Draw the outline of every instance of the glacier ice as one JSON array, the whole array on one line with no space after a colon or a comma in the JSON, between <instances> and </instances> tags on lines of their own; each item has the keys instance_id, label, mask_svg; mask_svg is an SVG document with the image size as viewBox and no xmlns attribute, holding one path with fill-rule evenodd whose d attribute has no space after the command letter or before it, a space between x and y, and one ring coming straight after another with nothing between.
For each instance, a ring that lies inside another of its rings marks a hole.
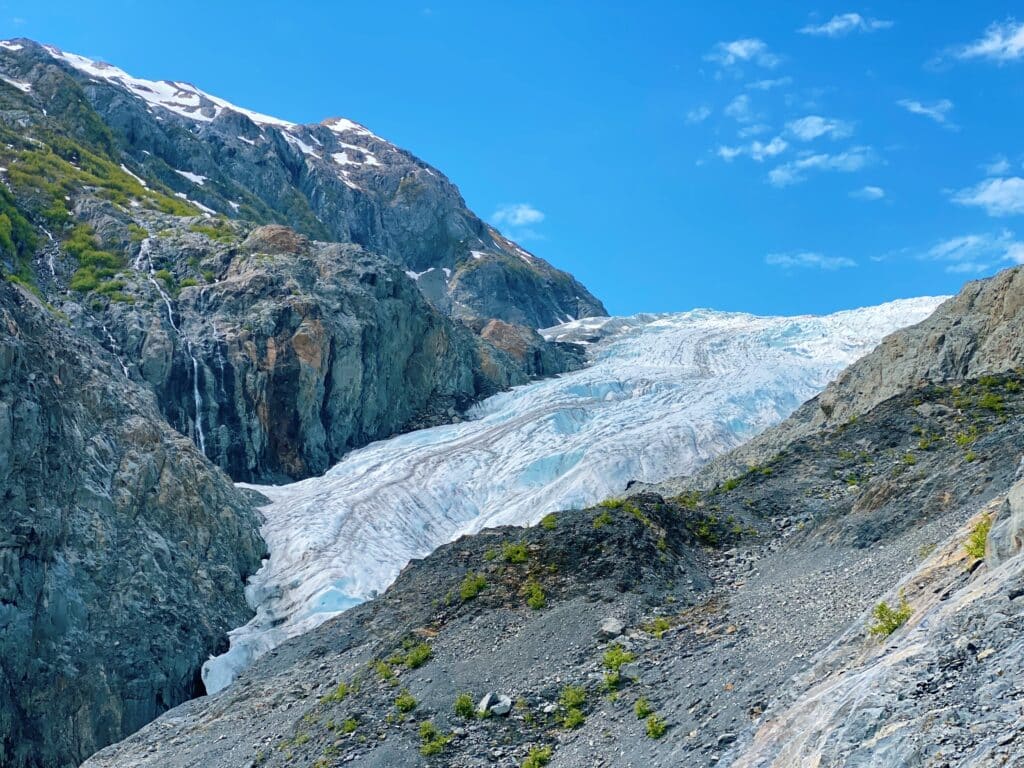
<instances>
[{"instance_id":1,"label":"glacier ice","mask_svg":"<svg viewBox=\"0 0 1024 768\"><path fill-rule=\"evenodd\" d=\"M229 651L205 663L202 677L209 693L225 687L252 659L384 590L409 560L424 557L441 544L489 526L534 524L548 512L587 505L622 492L630 480L653 482L688 472L783 418L892 331L926 318L942 299L919 298L823 316L766 317L701 310L675 314L577 320L545 331L548 338L589 343L592 363L583 370L519 387L478 404L465 422L408 433L353 451L324 475L283 486L252 486L270 498L262 531L272 555L247 586L247 596L257 615L247 624L231 632Z\"/></svg>"}]
</instances>

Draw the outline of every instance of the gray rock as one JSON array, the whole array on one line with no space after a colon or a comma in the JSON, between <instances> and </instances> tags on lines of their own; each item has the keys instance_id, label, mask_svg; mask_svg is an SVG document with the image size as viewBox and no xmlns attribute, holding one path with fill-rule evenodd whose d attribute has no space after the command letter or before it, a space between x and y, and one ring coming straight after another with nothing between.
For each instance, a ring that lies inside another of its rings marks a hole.
<instances>
[{"instance_id":1,"label":"gray rock","mask_svg":"<svg viewBox=\"0 0 1024 768\"><path fill-rule=\"evenodd\" d=\"M625 628L625 624L620 619L613 617L609 617L602 620L599 629L599 634L604 637L609 638L615 638L622 634Z\"/></svg>"}]
</instances>

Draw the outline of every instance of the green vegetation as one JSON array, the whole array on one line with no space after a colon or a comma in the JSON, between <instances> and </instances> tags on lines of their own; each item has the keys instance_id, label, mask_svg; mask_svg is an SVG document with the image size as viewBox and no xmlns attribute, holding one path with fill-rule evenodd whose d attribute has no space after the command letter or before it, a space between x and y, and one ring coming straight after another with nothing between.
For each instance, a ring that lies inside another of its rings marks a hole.
<instances>
[{"instance_id":1,"label":"green vegetation","mask_svg":"<svg viewBox=\"0 0 1024 768\"><path fill-rule=\"evenodd\" d=\"M908 452L903 456L901 460L903 465L907 466L911 466L916 465L917 461L916 456L912 453Z\"/></svg>"},{"instance_id":2,"label":"green vegetation","mask_svg":"<svg viewBox=\"0 0 1024 768\"><path fill-rule=\"evenodd\" d=\"M390 664L385 661L377 661L374 665L374 669L380 679L385 682L394 683L395 681L395 674Z\"/></svg>"},{"instance_id":3,"label":"green vegetation","mask_svg":"<svg viewBox=\"0 0 1024 768\"><path fill-rule=\"evenodd\" d=\"M891 607L884 601L876 605L872 612L875 622L867 629L872 636L887 637L905 624L913 612L901 591L899 605L895 608Z\"/></svg>"},{"instance_id":4,"label":"green vegetation","mask_svg":"<svg viewBox=\"0 0 1024 768\"><path fill-rule=\"evenodd\" d=\"M719 486L718 490L723 493L731 491L738 487L740 485L742 478L740 477L734 477L728 479Z\"/></svg>"},{"instance_id":5,"label":"green vegetation","mask_svg":"<svg viewBox=\"0 0 1024 768\"><path fill-rule=\"evenodd\" d=\"M73 291L86 292L98 289L102 281L111 278L124 266L123 259L113 253L101 249L91 228L86 225L77 225L63 242L66 252L76 260L79 266L70 282L70 287ZM123 282L110 291L115 291L124 286Z\"/></svg>"},{"instance_id":6,"label":"green vegetation","mask_svg":"<svg viewBox=\"0 0 1024 768\"><path fill-rule=\"evenodd\" d=\"M494 560L498 557L498 553L495 549L491 548L486 551L483 556L484 560L489 562Z\"/></svg>"},{"instance_id":7,"label":"green vegetation","mask_svg":"<svg viewBox=\"0 0 1024 768\"><path fill-rule=\"evenodd\" d=\"M419 735L421 740L420 753L424 756L431 756L441 754L445 749L453 740L453 735L440 733L431 721L423 721L419 727Z\"/></svg>"},{"instance_id":8,"label":"green vegetation","mask_svg":"<svg viewBox=\"0 0 1024 768\"><path fill-rule=\"evenodd\" d=\"M198 285L198 279L191 277L186 277L179 282L179 288L191 287Z\"/></svg>"},{"instance_id":9,"label":"green vegetation","mask_svg":"<svg viewBox=\"0 0 1024 768\"><path fill-rule=\"evenodd\" d=\"M549 513L542 518L540 522L541 527L547 530L555 530L557 526L557 519L555 513Z\"/></svg>"},{"instance_id":10,"label":"green vegetation","mask_svg":"<svg viewBox=\"0 0 1024 768\"><path fill-rule=\"evenodd\" d=\"M481 591L487 588L487 580L483 575L470 572L466 574L460 586L460 596L463 601L473 600Z\"/></svg>"},{"instance_id":11,"label":"green vegetation","mask_svg":"<svg viewBox=\"0 0 1024 768\"><path fill-rule=\"evenodd\" d=\"M530 579L522 586L521 593L525 598L527 606L533 610L538 610L546 606L546 597L543 588L536 580Z\"/></svg>"},{"instance_id":12,"label":"green vegetation","mask_svg":"<svg viewBox=\"0 0 1024 768\"><path fill-rule=\"evenodd\" d=\"M966 432L960 432L955 435L955 440L958 446L962 448L968 447L978 440L979 434L978 428L976 425L972 425Z\"/></svg>"},{"instance_id":13,"label":"green vegetation","mask_svg":"<svg viewBox=\"0 0 1024 768\"><path fill-rule=\"evenodd\" d=\"M320 701L326 704L339 703L345 699L350 693L349 685L342 680L332 692L320 698Z\"/></svg>"},{"instance_id":14,"label":"green vegetation","mask_svg":"<svg viewBox=\"0 0 1024 768\"><path fill-rule=\"evenodd\" d=\"M1004 401L1002 396L993 392L986 392L978 399L978 407L992 412L1000 415L1004 410L1005 406Z\"/></svg>"},{"instance_id":15,"label":"green vegetation","mask_svg":"<svg viewBox=\"0 0 1024 768\"><path fill-rule=\"evenodd\" d=\"M974 559L979 559L984 558L985 554L987 538L993 523L993 517L987 514L982 516L979 520L972 528L964 548L968 556Z\"/></svg>"},{"instance_id":16,"label":"green vegetation","mask_svg":"<svg viewBox=\"0 0 1024 768\"><path fill-rule=\"evenodd\" d=\"M401 663L409 669L417 669L427 662L432 657L432 650L429 644L425 643L418 643L407 648L407 653L401 657Z\"/></svg>"},{"instance_id":17,"label":"green vegetation","mask_svg":"<svg viewBox=\"0 0 1024 768\"><path fill-rule=\"evenodd\" d=\"M206 223L194 223L188 228L192 232L202 234L213 240L220 242L233 242L236 238L235 233L226 220L221 218L215 218Z\"/></svg>"},{"instance_id":18,"label":"green vegetation","mask_svg":"<svg viewBox=\"0 0 1024 768\"><path fill-rule=\"evenodd\" d=\"M639 697L634 704L634 713L638 719L643 719L655 712L645 697Z\"/></svg>"},{"instance_id":19,"label":"green vegetation","mask_svg":"<svg viewBox=\"0 0 1024 768\"><path fill-rule=\"evenodd\" d=\"M134 223L129 223L127 227L130 241L133 243L140 243L146 239L149 235L147 230L140 226Z\"/></svg>"},{"instance_id":20,"label":"green vegetation","mask_svg":"<svg viewBox=\"0 0 1024 768\"><path fill-rule=\"evenodd\" d=\"M635 658L634 654L626 650L620 645L616 643L608 647L605 652L602 659L602 663L605 668L618 672L624 664L632 662Z\"/></svg>"},{"instance_id":21,"label":"green vegetation","mask_svg":"<svg viewBox=\"0 0 1024 768\"><path fill-rule=\"evenodd\" d=\"M395 705L399 712L404 713L409 713L417 706L417 702L413 696L406 690L401 692L395 700Z\"/></svg>"},{"instance_id":22,"label":"green vegetation","mask_svg":"<svg viewBox=\"0 0 1024 768\"><path fill-rule=\"evenodd\" d=\"M646 733L649 738L654 739L659 739L664 735L667 729L667 725L665 721L657 715L652 713L646 717Z\"/></svg>"},{"instance_id":23,"label":"green vegetation","mask_svg":"<svg viewBox=\"0 0 1024 768\"><path fill-rule=\"evenodd\" d=\"M516 543L506 542L502 546L502 556L505 561L509 563L516 564L526 563L528 559L528 552L527 545L523 542Z\"/></svg>"},{"instance_id":24,"label":"green vegetation","mask_svg":"<svg viewBox=\"0 0 1024 768\"><path fill-rule=\"evenodd\" d=\"M546 746L534 747L530 749L527 757L522 764L522 768L542 768L548 764L553 754L552 746L544 745Z\"/></svg>"},{"instance_id":25,"label":"green vegetation","mask_svg":"<svg viewBox=\"0 0 1024 768\"><path fill-rule=\"evenodd\" d=\"M464 719L472 719L475 715L475 704L469 693L460 693L456 698L453 707L455 714Z\"/></svg>"},{"instance_id":26,"label":"green vegetation","mask_svg":"<svg viewBox=\"0 0 1024 768\"><path fill-rule=\"evenodd\" d=\"M563 689L559 699L559 704L566 710L561 719L562 726L569 729L576 728L586 720L581 708L586 698L586 691L581 687L569 685Z\"/></svg>"},{"instance_id":27,"label":"green vegetation","mask_svg":"<svg viewBox=\"0 0 1024 768\"><path fill-rule=\"evenodd\" d=\"M966 462L970 463L976 460L977 456L973 450L968 450L964 457Z\"/></svg>"},{"instance_id":28,"label":"green vegetation","mask_svg":"<svg viewBox=\"0 0 1024 768\"><path fill-rule=\"evenodd\" d=\"M672 625L668 618L660 616L654 619L643 627L644 630L659 639L661 639L664 634Z\"/></svg>"},{"instance_id":29,"label":"green vegetation","mask_svg":"<svg viewBox=\"0 0 1024 768\"><path fill-rule=\"evenodd\" d=\"M601 514L594 518L593 525L595 529L599 529L614 522L613 518L606 508Z\"/></svg>"},{"instance_id":30,"label":"green vegetation","mask_svg":"<svg viewBox=\"0 0 1024 768\"><path fill-rule=\"evenodd\" d=\"M34 229L29 221L16 207L15 198L5 186L0 183L0 260L9 265L13 276L30 285L34 278L31 268L31 258L38 242Z\"/></svg>"}]
</instances>

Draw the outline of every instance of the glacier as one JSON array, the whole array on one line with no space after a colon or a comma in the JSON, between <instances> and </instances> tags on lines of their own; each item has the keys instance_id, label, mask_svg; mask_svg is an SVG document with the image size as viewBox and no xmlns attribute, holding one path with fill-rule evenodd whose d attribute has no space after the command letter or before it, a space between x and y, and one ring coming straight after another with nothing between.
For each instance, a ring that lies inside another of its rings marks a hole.
<instances>
[{"instance_id":1,"label":"glacier","mask_svg":"<svg viewBox=\"0 0 1024 768\"><path fill-rule=\"evenodd\" d=\"M354 450L322 476L282 486L249 486L269 498L262 531L271 555L245 589L255 618L230 633L229 651L206 661L201 674L208 694L226 687L247 664L281 643L382 592L410 560L423 557L442 544L485 527L534 524L548 512L589 505L623 492L631 480L651 483L692 472L709 460L784 418L890 332L923 320L944 298L923 297L822 316L768 317L704 310L670 314L576 320L544 331L545 338L588 344L590 362L587 368L555 378L534 382L494 396L473 407L463 422L404 434Z\"/></svg>"}]
</instances>

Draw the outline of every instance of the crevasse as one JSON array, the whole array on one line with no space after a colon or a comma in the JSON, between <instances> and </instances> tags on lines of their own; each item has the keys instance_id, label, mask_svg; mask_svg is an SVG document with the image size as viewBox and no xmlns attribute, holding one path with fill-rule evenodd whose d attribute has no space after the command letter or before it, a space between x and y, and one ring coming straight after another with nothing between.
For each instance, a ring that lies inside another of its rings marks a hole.
<instances>
[{"instance_id":1,"label":"crevasse","mask_svg":"<svg viewBox=\"0 0 1024 768\"><path fill-rule=\"evenodd\" d=\"M548 338L589 343L592 363L585 369L495 395L474 408L466 422L404 434L352 452L322 476L283 486L254 486L270 499L262 532L272 555L246 588L256 617L230 634L230 650L204 664L203 677L208 693L223 689L252 659L386 589L409 559L424 557L441 544L489 526L533 524L548 512L587 505L623 492L630 480L653 482L688 472L780 420L892 331L926 318L942 299L928 297L822 316L767 317L699 310L676 314L578 320L544 331Z\"/></svg>"}]
</instances>

